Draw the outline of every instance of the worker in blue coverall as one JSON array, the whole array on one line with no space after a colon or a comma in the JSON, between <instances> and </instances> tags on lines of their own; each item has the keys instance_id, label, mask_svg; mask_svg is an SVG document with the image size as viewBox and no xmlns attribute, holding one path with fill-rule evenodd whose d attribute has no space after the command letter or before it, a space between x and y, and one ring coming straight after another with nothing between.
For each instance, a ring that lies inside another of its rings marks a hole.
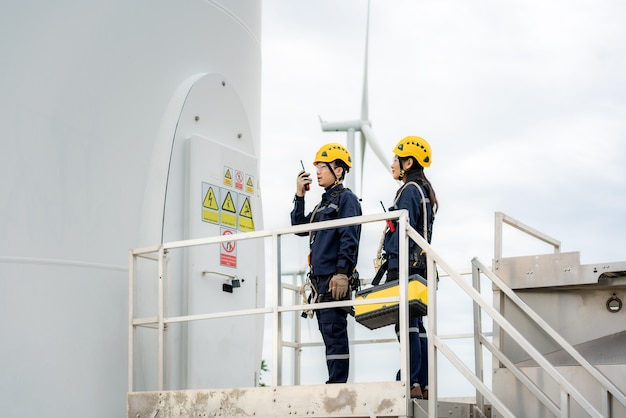
<instances>
[{"instance_id":1,"label":"worker in blue coverall","mask_svg":"<svg viewBox=\"0 0 626 418\"><path fill-rule=\"evenodd\" d=\"M409 213L409 221L411 226L430 243L432 234L432 228L438 204L434 190L430 182L424 175L424 168L430 166L432 158L430 144L421 137L413 136L408 136L399 141L393 151L394 157L391 167L393 179L404 182L396 194L393 206L389 210L407 209ZM409 326L410 375L411 391L411 398L428 398L428 355L426 331L423 324L423 317L410 318ZM399 279L399 233L396 220L386 231L383 247L386 255L387 269L386 283ZM409 240L409 276L417 274L426 279L426 256L414 241ZM398 323L396 324L396 334L400 340ZM401 378L398 371L397 379Z\"/></svg>"},{"instance_id":2,"label":"worker in blue coverall","mask_svg":"<svg viewBox=\"0 0 626 418\"><path fill-rule=\"evenodd\" d=\"M350 154L343 145L335 143L330 143L321 147L316 155L314 163L318 184L325 189L320 202L311 213L305 215L305 194L311 182L310 173L303 170L298 173L294 207L291 213L291 224L296 225L358 216L362 214L359 200L354 193L341 184L352 165ZM359 242L361 229L360 224L336 228L314 231L309 234L310 252L309 258L311 283L315 289L317 302L328 302L338 300L348 300L352 297L349 280L357 264ZM316 314L320 331L325 345L326 359L329 377L327 383L347 383L349 368L349 351L347 327L347 308L328 308L316 310Z\"/></svg>"}]
</instances>

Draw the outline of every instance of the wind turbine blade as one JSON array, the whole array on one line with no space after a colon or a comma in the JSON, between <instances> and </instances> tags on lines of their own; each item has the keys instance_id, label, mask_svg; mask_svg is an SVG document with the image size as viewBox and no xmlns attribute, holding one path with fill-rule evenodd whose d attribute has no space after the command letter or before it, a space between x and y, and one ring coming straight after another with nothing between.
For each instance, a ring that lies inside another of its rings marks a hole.
<instances>
[{"instance_id":1,"label":"wind turbine blade","mask_svg":"<svg viewBox=\"0 0 626 418\"><path fill-rule=\"evenodd\" d=\"M365 138L369 146L378 158L384 167L390 172L391 172L390 166L387 154L383 152L378 143L371 127L369 124L363 124L361 127L361 131Z\"/></svg>"},{"instance_id":2,"label":"wind turbine blade","mask_svg":"<svg viewBox=\"0 0 626 418\"><path fill-rule=\"evenodd\" d=\"M361 113L361 120L366 121L368 120L368 60L369 38L370 14L370 1L368 1L366 33L365 51L364 58L364 68L362 96Z\"/></svg>"},{"instance_id":3,"label":"wind turbine blade","mask_svg":"<svg viewBox=\"0 0 626 418\"><path fill-rule=\"evenodd\" d=\"M364 162L365 148L366 144L366 140L365 136L363 132L360 132L360 151L359 158L360 156L359 167L360 171L359 175L360 183L359 196L363 196L363 182Z\"/></svg>"}]
</instances>

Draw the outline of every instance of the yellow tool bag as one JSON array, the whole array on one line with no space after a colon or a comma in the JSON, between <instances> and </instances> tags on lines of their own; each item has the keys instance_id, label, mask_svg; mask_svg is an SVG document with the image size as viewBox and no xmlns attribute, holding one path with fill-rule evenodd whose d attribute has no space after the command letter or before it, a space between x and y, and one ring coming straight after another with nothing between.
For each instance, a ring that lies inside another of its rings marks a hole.
<instances>
[{"instance_id":1,"label":"yellow tool bag","mask_svg":"<svg viewBox=\"0 0 626 418\"><path fill-rule=\"evenodd\" d=\"M375 302L371 304L355 305L355 318L357 322L370 329L375 329L400 322L398 302L380 303ZM413 318L426 315L427 311L428 293L427 280L416 274L409 277L408 290L409 318ZM356 292L356 301L378 298L399 296L399 281L391 282L361 290Z\"/></svg>"}]
</instances>

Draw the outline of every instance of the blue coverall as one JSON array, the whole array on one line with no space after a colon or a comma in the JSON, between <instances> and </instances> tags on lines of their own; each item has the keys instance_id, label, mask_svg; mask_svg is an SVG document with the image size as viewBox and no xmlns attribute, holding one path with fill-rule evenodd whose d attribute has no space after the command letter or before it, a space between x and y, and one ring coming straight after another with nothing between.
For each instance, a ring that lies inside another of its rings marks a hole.
<instances>
[{"instance_id":1,"label":"blue coverall","mask_svg":"<svg viewBox=\"0 0 626 418\"><path fill-rule=\"evenodd\" d=\"M417 317L409 320L410 381L411 386L418 385L424 390L428 385L428 362L427 339L422 317ZM424 218L422 196L415 185L407 184L397 198L395 205L388 209L393 210L406 209L409 213L409 223L420 235L424 236ZM386 283L398 279L399 263L398 257L399 251L399 233L396 220L394 222L395 231L388 230L384 240L384 248L387 258L388 268ZM426 279L426 269L424 257L420 260L419 255L422 249L413 241L409 239L409 275L418 274ZM426 201L427 230L425 239L430 242L434 218L430 201L428 185L420 182ZM396 333L399 339L399 325L395 324ZM399 371L396 377L399 381Z\"/></svg>"},{"instance_id":2,"label":"blue coverall","mask_svg":"<svg viewBox=\"0 0 626 418\"><path fill-rule=\"evenodd\" d=\"M335 273L344 273L349 277L356 267L358 256L358 248L361 228L359 224L332 229L313 231L310 235L310 258L311 280L318 294L318 301L332 301L329 285L330 280ZM349 350L347 328L347 310L340 308L315 310L320 331L326 348L326 359L329 376L327 383L344 383L348 380L349 364ZM362 214L360 204L357 197L349 190L339 184L326 190L318 207L312 212L305 216L304 211L304 197L295 196L294 207L291 213L291 224L295 225L358 216Z\"/></svg>"}]
</instances>

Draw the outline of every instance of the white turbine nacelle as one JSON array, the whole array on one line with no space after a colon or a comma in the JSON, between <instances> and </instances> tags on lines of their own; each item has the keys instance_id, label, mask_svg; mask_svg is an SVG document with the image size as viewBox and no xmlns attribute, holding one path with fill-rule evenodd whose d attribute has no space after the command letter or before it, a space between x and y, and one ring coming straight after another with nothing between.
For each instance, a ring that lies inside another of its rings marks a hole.
<instances>
[{"instance_id":1,"label":"white turbine nacelle","mask_svg":"<svg viewBox=\"0 0 626 418\"><path fill-rule=\"evenodd\" d=\"M344 132L353 131L361 131L362 125L366 124L370 125L369 121L358 120L335 122L331 122L323 121L320 115L320 122L322 130L326 132L339 131L346 131Z\"/></svg>"},{"instance_id":2,"label":"white turbine nacelle","mask_svg":"<svg viewBox=\"0 0 626 418\"><path fill-rule=\"evenodd\" d=\"M375 135L371 126L371 122L367 120L356 120L332 122L325 121L320 117L320 123L323 132L346 132L349 134L358 131L362 134L372 150L384 166L388 169L386 156L380 147L376 139ZM353 144L348 143L347 148L353 156L355 151ZM351 141L349 137L347 141ZM362 153L365 150L361 150Z\"/></svg>"}]
</instances>

